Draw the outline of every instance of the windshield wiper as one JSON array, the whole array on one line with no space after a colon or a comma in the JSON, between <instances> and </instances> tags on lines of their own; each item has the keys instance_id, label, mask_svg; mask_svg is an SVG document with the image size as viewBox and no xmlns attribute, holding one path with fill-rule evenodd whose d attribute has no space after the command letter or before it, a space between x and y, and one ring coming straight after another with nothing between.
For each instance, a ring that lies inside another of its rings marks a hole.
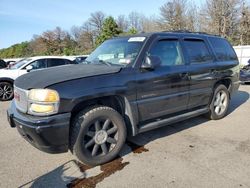
<instances>
[{"instance_id":1,"label":"windshield wiper","mask_svg":"<svg viewBox=\"0 0 250 188\"><path fill-rule=\"evenodd\" d=\"M85 60L79 63L91 64L91 61Z\"/></svg>"},{"instance_id":2,"label":"windshield wiper","mask_svg":"<svg viewBox=\"0 0 250 188\"><path fill-rule=\"evenodd\" d=\"M112 66L112 64L113 63L109 62L106 61L100 60L97 62L104 64L108 66Z\"/></svg>"}]
</instances>

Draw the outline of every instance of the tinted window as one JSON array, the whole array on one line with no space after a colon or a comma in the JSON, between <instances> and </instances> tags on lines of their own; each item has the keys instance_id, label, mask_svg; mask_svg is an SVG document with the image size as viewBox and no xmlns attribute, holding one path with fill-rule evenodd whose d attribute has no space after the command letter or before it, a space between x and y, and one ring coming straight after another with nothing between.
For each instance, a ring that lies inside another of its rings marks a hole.
<instances>
[{"instance_id":1,"label":"tinted window","mask_svg":"<svg viewBox=\"0 0 250 188\"><path fill-rule=\"evenodd\" d=\"M184 41L186 48L187 52L190 59L191 63L206 63L211 61L212 60L212 56L210 54L206 45L204 41L200 40L186 40Z\"/></svg>"},{"instance_id":2,"label":"tinted window","mask_svg":"<svg viewBox=\"0 0 250 188\"><path fill-rule=\"evenodd\" d=\"M64 62L65 60L65 64L75 64L75 62L74 61L66 60L65 58Z\"/></svg>"},{"instance_id":3,"label":"tinted window","mask_svg":"<svg viewBox=\"0 0 250 188\"><path fill-rule=\"evenodd\" d=\"M213 48L216 54L217 59L220 61L226 61L233 60L237 60L237 57L233 49L229 43L225 39L219 38L210 38L210 41Z\"/></svg>"},{"instance_id":4,"label":"tinted window","mask_svg":"<svg viewBox=\"0 0 250 188\"><path fill-rule=\"evenodd\" d=\"M180 46L179 41L175 40L161 40L163 41L159 41L153 46L149 52L150 55L159 56L162 62L162 65L179 65L183 64L181 53L181 49Z\"/></svg>"},{"instance_id":5,"label":"tinted window","mask_svg":"<svg viewBox=\"0 0 250 188\"><path fill-rule=\"evenodd\" d=\"M0 68L5 68L6 66L6 65L5 61L1 60L0 61Z\"/></svg>"},{"instance_id":6,"label":"tinted window","mask_svg":"<svg viewBox=\"0 0 250 188\"><path fill-rule=\"evenodd\" d=\"M52 67L56 66L65 65L65 61L62 59L49 59L47 60L48 66L48 67Z\"/></svg>"},{"instance_id":7,"label":"tinted window","mask_svg":"<svg viewBox=\"0 0 250 188\"><path fill-rule=\"evenodd\" d=\"M32 66L32 70L39 69L47 68L46 67L46 60L45 59L42 59L34 61L30 64L28 64Z\"/></svg>"}]
</instances>

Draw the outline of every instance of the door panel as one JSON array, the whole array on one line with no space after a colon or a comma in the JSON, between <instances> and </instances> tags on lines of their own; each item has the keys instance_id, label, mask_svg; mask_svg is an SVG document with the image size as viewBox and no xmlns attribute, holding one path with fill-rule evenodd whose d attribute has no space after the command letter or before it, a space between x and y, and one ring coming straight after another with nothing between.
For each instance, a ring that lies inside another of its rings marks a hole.
<instances>
[{"instance_id":1,"label":"door panel","mask_svg":"<svg viewBox=\"0 0 250 188\"><path fill-rule=\"evenodd\" d=\"M201 106L208 105L210 101L210 99L213 93L213 85L215 81L215 70L214 72L215 67L215 63L208 63L210 64L191 65L189 66L190 82L190 94L189 103L188 107L189 109Z\"/></svg>"},{"instance_id":2,"label":"door panel","mask_svg":"<svg viewBox=\"0 0 250 188\"><path fill-rule=\"evenodd\" d=\"M138 74L137 100L139 111L140 116L142 121L163 116L166 115L184 110L186 110L189 96L189 80L186 74L187 69L185 65L184 66L170 67L160 67L151 72L146 72Z\"/></svg>"},{"instance_id":3,"label":"door panel","mask_svg":"<svg viewBox=\"0 0 250 188\"><path fill-rule=\"evenodd\" d=\"M189 96L189 78L186 65L183 59L181 46L178 39L171 39L157 39L153 44L151 48L147 54L149 55L158 56L161 60L161 66L155 69L150 71L142 70L137 76L137 101L140 117L142 121L151 119L167 115L187 109L188 100Z\"/></svg>"},{"instance_id":4,"label":"door panel","mask_svg":"<svg viewBox=\"0 0 250 188\"><path fill-rule=\"evenodd\" d=\"M209 104L210 100L213 90L213 86L215 79L215 73L216 65L214 62L214 57L213 57L208 45L206 44L206 40L200 39L194 39L190 38L188 39L184 39L185 52L187 55L189 59L189 63L188 70L190 77L190 96L189 100L188 109L190 109L203 106Z\"/></svg>"}]
</instances>

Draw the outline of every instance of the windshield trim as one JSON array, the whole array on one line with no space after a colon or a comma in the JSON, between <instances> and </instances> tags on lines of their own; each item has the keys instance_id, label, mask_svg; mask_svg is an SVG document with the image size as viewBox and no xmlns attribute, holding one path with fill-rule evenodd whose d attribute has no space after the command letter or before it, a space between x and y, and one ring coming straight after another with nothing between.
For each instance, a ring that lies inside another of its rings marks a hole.
<instances>
[{"instance_id":1,"label":"windshield trim","mask_svg":"<svg viewBox=\"0 0 250 188\"><path fill-rule=\"evenodd\" d=\"M144 59L145 54L144 56L145 53L142 52L145 51L145 48L148 43L148 42L151 37L145 36L144 35L145 39L142 46L141 47L140 51L139 51L137 56L134 62L129 66L127 67L137 68L135 67L139 66L137 62L138 62L139 58L141 58L142 55Z\"/></svg>"}]
</instances>

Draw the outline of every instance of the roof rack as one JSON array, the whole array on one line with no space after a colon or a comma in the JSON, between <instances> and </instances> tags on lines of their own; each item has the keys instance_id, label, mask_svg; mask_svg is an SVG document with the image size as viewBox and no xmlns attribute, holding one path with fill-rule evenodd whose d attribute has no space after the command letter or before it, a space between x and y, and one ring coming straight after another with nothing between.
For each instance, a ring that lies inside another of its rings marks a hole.
<instances>
[{"instance_id":1,"label":"roof rack","mask_svg":"<svg viewBox=\"0 0 250 188\"><path fill-rule=\"evenodd\" d=\"M165 30L167 31L163 31L161 32L166 32L181 33L187 33L200 34L211 35L216 36L220 36L220 35L205 33L207 32L197 32L186 30Z\"/></svg>"}]
</instances>

